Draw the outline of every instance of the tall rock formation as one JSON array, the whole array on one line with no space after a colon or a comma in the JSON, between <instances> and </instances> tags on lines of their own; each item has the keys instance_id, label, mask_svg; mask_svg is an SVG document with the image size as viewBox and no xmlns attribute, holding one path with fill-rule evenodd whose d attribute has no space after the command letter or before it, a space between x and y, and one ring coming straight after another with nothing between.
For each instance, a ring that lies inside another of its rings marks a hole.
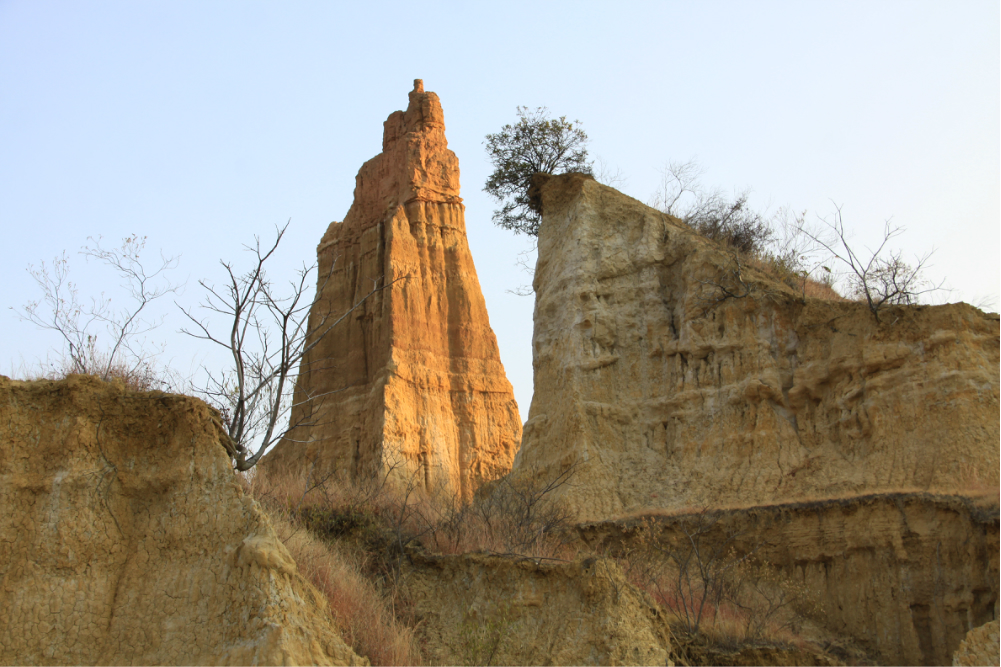
<instances>
[{"instance_id":1,"label":"tall rock formation","mask_svg":"<svg viewBox=\"0 0 1001 667\"><path fill-rule=\"evenodd\" d=\"M158 392L140 393L87 376L71 376L64 381L15 382L0 376L0 664L217 664L221 665L368 664L344 643L334 627L326 599L298 573L297 567L257 504L242 491L222 442L227 438L217 417L201 400Z\"/></svg>"},{"instance_id":2,"label":"tall rock formation","mask_svg":"<svg viewBox=\"0 0 1001 667\"><path fill-rule=\"evenodd\" d=\"M467 500L481 483L503 476L509 470L522 435L519 411L503 368L467 242L457 157L447 147L442 109L437 94L424 92L422 82L416 79L406 112L393 112L384 123L383 152L363 165L357 176L354 201L343 222L332 222L318 246L319 292L309 318L314 330L325 317L337 317L358 306L305 357L299 377L292 423L299 425L263 462L271 466L317 466L317 471L341 473L356 479L368 479L388 471L406 481L417 479L428 489L447 491ZM363 300L375 287L384 288Z\"/></svg>"},{"instance_id":3,"label":"tall rock formation","mask_svg":"<svg viewBox=\"0 0 1001 667\"><path fill-rule=\"evenodd\" d=\"M585 176L569 175L550 178L540 189L543 207L535 285L534 396L515 470L550 474L577 462L576 483L565 487L584 519L602 519L651 509L676 510L709 506L731 508L877 493L915 491L950 494L997 493L999 478L999 318L963 304L893 308L877 323L863 303L809 300L749 267L742 266L743 285L734 284L734 257L679 222Z\"/></svg>"}]
</instances>

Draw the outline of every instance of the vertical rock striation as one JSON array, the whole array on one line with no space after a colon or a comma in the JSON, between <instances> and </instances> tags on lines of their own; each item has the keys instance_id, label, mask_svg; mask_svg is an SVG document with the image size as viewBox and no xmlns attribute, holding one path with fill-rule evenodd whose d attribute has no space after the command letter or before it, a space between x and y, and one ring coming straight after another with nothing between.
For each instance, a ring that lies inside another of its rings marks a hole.
<instances>
[{"instance_id":1,"label":"vertical rock striation","mask_svg":"<svg viewBox=\"0 0 1001 667\"><path fill-rule=\"evenodd\" d=\"M539 237L534 340L535 392L515 470L552 474L577 461L581 466L574 485L567 487L584 519L598 520L635 512L706 507L738 507L904 491L969 495L997 493L999 462L999 318L963 304L893 308L877 323L863 303L810 300L744 265L744 285L734 284L734 257L677 221L587 177L566 174L540 185L544 215ZM740 298L724 298L723 287Z\"/></svg>"},{"instance_id":2,"label":"vertical rock striation","mask_svg":"<svg viewBox=\"0 0 1001 667\"><path fill-rule=\"evenodd\" d=\"M393 112L384 123L383 152L363 165L357 176L354 201L343 222L332 222L318 246L319 294L310 316L311 329L327 316L337 317L358 306L304 358L296 391L295 430L265 459L268 466L310 466L364 480L391 470L400 477L468 499L479 485L508 473L521 437L520 415L503 367L467 242L457 157L447 147L442 109L437 94L424 92L422 82L417 80L406 111ZM358 305L376 286L383 288Z\"/></svg>"},{"instance_id":3,"label":"vertical rock striation","mask_svg":"<svg viewBox=\"0 0 1001 667\"><path fill-rule=\"evenodd\" d=\"M581 518L614 526L652 515L670 529L687 513L725 509L726 521L745 541L733 547L759 556L794 580L802 582L826 611L817 619L824 627L856 638L888 664L943 664L971 626L988 621L998 596L999 318L964 304L888 308L878 323L864 304L804 299L668 216L579 174L537 180L533 189L542 201L533 345L535 390L522 444L511 474L549 479L576 464L572 482L559 489Z\"/></svg>"}]
</instances>

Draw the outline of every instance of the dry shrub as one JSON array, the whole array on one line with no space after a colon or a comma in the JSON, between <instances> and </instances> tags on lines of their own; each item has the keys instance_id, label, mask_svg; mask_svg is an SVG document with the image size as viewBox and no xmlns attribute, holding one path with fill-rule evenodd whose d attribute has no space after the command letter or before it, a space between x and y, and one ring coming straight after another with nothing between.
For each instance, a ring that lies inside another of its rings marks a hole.
<instances>
[{"instance_id":1,"label":"dry shrub","mask_svg":"<svg viewBox=\"0 0 1001 667\"><path fill-rule=\"evenodd\" d=\"M570 508L555 492L572 480L576 468L570 467L546 480L533 470L515 480L509 476L496 481L481 490L470 505L462 505L447 498L432 505L435 511L427 537L423 542L425 547L442 554L456 554L477 551L536 559L571 560L576 557L578 549L576 534L572 530L574 516Z\"/></svg>"},{"instance_id":2,"label":"dry shrub","mask_svg":"<svg viewBox=\"0 0 1001 667\"><path fill-rule=\"evenodd\" d=\"M518 481L500 480L468 505L441 489L424 489L422 475L400 475L395 465L381 478L368 484L349 483L332 474L317 475L315 463L293 471L259 467L239 476L245 489L264 506L303 575L327 596L334 619L348 644L375 664L416 664L421 656L414 639L409 602L402 597L403 580L407 575L410 554L414 548L441 554L489 552L539 560L550 559L571 560L576 554L571 512L553 493L573 477L573 468L545 482L532 475Z\"/></svg>"},{"instance_id":3,"label":"dry shrub","mask_svg":"<svg viewBox=\"0 0 1001 667\"><path fill-rule=\"evenodd\" d=\"M70 375L77 374L91 375L105 381L123 383L126 388L139 392L158 391L173 391L181 385L181 381L168 369L157 367L152 361L128 364L124 361L115 361L108 363L107 356L93 351L91 358L93 362L92 367L82 368L69 357L65 357L56 362L50 361L42 362L30 367L24 364L14 372L15 376L31 381L38 380L61 380Z\"/></svg>"},{"instance_id":4,"label":"dry shrub","mask_svg":"<svg viewBox=\"0 0 1001 667\"><path fill-rule=\"evenodd\" d=\"M673 539L647 519L641 521L629 546L619 556L618 560L630 582L647 592L667 612L672 624L682 635L705 637L712 645L732 647L749 642L794 642L805 612L816 613L805 586L782 575L768 563L755 557L759 548L737 551L736 544L740 534L719 525L721 514L705 511L679 519L672 523L679 534Z\"/></svg>"},{"instance_id":5,"label":"dry shrub","mask_svg":"<svg viewBox=\"0 0 1001 667\"><path fill-rule=\"evenodd\" d=\"M298 474L274 474L258 468L242 476L244 486L268 511L279 537L283 542L296 562L299 570L327 598L334 621L346 642L360 655L366 656L373 665L408 665L421 663L420 652L411 630L394 615L394 590L382 591L365 574L367 553L350 549L349 545L322 539L307 527L310 513L316 514L325 502L333 506L348 507L349 492L336 493L329 479L311 479L309 468Z\"/></svg>"}]
</instances>

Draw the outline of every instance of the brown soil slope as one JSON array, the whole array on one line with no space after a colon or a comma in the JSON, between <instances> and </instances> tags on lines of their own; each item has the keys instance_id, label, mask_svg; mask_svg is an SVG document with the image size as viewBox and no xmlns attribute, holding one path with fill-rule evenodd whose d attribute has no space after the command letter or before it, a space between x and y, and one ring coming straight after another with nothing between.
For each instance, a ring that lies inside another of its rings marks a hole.
<instances>
[{"instance_id":1,"label":"brown soil slope","mask_svg":"<svg viewBox=\"0 0 1001 667\"><path fill-rule=\"evenodd\" d=\"M417 80L406 111L393 112L385 122L382 153L365 163L357 175L354 201L343 222L331 223L318 247L320 291L310 316L310 328L319 329L325 316L337 318L357 304L376 286L392 286L375 294L336 327L305 357L296 390L295 429L266 459L264 465L316 466L324 473L334 471L362 480L392 469L397 476L419 480L424 486L469 499L479 485L508 472L521 436L521 421L510 383L506 377L467 242L457 157L448 149L440 100Z\"/></svg>"},{"instance_id":2,"label":"brown soil slope","mask_svg":"<svg viewBox=\"0 0 1001 667\"><path fill-rule=\"evenodd\" d=\"M345 645L331 624L325 600L302 577L255 502L240 490L220 439L225 437L216 416L200 400L156 392L138 393L85 376L71 376L64 381L14 382L0 376L0 664L366 664Z\"/></svg>"},{"instance_id":3,"label":"brown soil slope","mask_svg":"<svg viewBox=\"0 0 1001 667\"><path fill-rule=\"evenodd\" d=\"M997 492L999 475L999 318L966 305L887 308L879 324L863 303L804 300L787 287L743 266L737 278L738 259L665 215L587 177L566 174L542 184L543 219L539 237L534 338L535 392L514 472L546 476L578 462L576 484L567 492L584 519L598 520L656 508L738 507L896 491L920 491L949 494Z\"/></svg>"}]
</instances>

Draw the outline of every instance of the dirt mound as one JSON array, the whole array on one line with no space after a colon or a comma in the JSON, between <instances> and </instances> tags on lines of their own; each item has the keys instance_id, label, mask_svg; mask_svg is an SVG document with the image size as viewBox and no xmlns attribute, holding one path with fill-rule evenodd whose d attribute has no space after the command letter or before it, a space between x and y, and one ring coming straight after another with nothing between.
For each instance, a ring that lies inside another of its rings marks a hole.
<instances>
[{"instance_id":1,"label":"dirt mound","mask_svg":"<svg viewBox=\"0 0 1001 667\"><path fill-rule=\"evenodd\" d=\"M470 554L459 556L414 556L414 568L405 582L406 596L412 600L427 658L434 664L621 664L654 665L674 664L670 660L670 634L663 614L644 594L629 584L613 561L592 558L566 563L540 563L524 558Z\"/></svg>"},{"instance_id":2,"label":"dirt mound","mask_svg":"<svg viewBox=\"0 0 1001 667\"><path fill-rule=\"evenodd\" d=\"M157 392L139 393L85 376L71 376L63 381L18 382L0 378L0 664L366 664L343 643L331 624L325 600L297 572L296 566L255 502L241 491L221 443L223 432L217 416L200 400Z\"/></svg>"},{"instance_id":3,"label":"dirt mound","mask_svg":"<svg viewBox=\"0 0 1001 667\"><path fill-rule=\"evenodd\" d=\"M1001 658L999 654L999 620L993 620L969 632L953 656L953 666L998 665Z\"/></svg>"}]
</instances>

